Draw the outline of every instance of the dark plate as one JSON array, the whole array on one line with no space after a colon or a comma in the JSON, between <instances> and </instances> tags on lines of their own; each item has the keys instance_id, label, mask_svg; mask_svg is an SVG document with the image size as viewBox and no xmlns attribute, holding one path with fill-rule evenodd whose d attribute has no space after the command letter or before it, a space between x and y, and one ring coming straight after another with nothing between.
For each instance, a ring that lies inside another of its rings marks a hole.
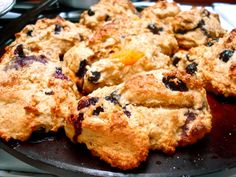
<instances>
[{"instance_id":1,"label":"dark plate","mask_svg":"<svg viewBox=\"0 0 236 177\"><path fill-rule=\"evenodd\" d=\"M0 144L1 147L16 157L32 165L58 175L63 176L85 176L89 175L96 176L134 176L172 176L196 176L220 172L231 168L236 167L236 100L232 98L217 97L209 94L208 99L213 115L213 128L211 133L203 139L194 145L183 148L179 148L173 156L168 156L160 152L151 152L146 162L142 163L140 167L134 170L124 172L113 168L97 158L92 156L85 146L72 144L65 136L63 130L56 134L42 134L38 133L33 135L30 141L24 143L14 142L7 143L2 141Z\"/></svg>"}]
</instances>

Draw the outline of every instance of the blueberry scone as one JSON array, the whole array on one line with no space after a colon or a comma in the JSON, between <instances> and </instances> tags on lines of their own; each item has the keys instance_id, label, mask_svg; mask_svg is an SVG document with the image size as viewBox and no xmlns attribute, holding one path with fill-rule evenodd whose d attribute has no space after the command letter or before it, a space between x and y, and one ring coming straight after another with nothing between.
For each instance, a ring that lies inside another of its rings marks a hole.
<instances>
[{"instance_id":1,"label":"blueberry scone","mask_svg":"<svg viewBox=\"0 0 236 177\"><path fill-rule=\"evenodd\" d=\"M206 89L217 94L221 94L225 96L236 96L236 87L235 83L236 77L235 73L236 73L235 64L236 66L235 56L234 52L236 47L236 40L235 36L236 34L236 30L233 30L223 38L215 40L210 41L206 46L201 46L192 48L188 51L184 50L179 50L172 58L172 65L176 67L180 70L183 70L192 75L197 77L197 78L202 80Z\"/></svg>"},{"instance_id":2,"label":"blueberry scone","mask_svg":"<svg viewBox=\"0 0 236 177\"><path fill-rule=\"evenodd\" d=\"M15 57L7 63L0 65L0 71L1 75L0 80L0 137L8 141L12 139L23 141L27 140L33 132L43 128L46 132L51 131L55 131L64 126L64 118L76 111L77 100L80 96L73 81L73 73L65 67L59 64L54 63L45 56L43 55L26 55L20 45L15 52Z\"/></svg>"},{"instance_id":3,"label":"blueberry scone","mask_svg":"<svg viewBox=\"0 0 236 177\"><path fill-rule=\"evenodd\" d=\"M224 36L225 32L225 30L221 27L219 18L217 14L210 13L207 9L203 8L200 9L196 7L194 7L190 10L188 11L184 11L180 12L177 16L176 15L173 21L173 29L175 33L176 38L180 47L183 48L187 49L201 45L207 44L208 41L214 39L219 38Z\"/></svg>"},{"instance_id":4,"label":"blueberry scone","mask_svg":"<svg viewBox=\"0 0 236 177\"><path fill-rule=\"evenodd\" d=\"M113 20L118 17L122 16L126 16L126 17L131 19L138 17L137 11L136 9L130 0L100 0L98 3L90 7L90 9L82 13L80 19L80 24L81 24L93 30L97 28L107 22Z\"/></svg>"},{"instance_id":5,"label":"blueberry scone","mask_svg":"<svg viewBox=\"0 0 236 177\"><path fill-rule=\"evenodd\" d=\"M236 47L236 29L234 29L228 34L223 38L219 39L219 42L217 42L211 47L209 49L206 53L205 51L203 58L204 62L203 66L204 70L203 69L204 76L207 82L208 82L207 89L214 92L219 94L223 94L225 96L236 96L236 51L235 53Z\"/></svg>"},{"instance_id":6,"label":"blueberry scone","mask_svg":"<svg viewBox=\"0 0 236 177\"><path fill-rule=\"evenodd\" d=\"M10 46L6 47L6 53L1 59L3 64L9 62L8 60L14 58L14 52L18 45L21 44L24 46L25 53L32 53L36 55L40 55L42 54L46 56L51 59L58 60L56 61L63 60L64 53L76 44L85 39L90 35L90 30L85 28L81 25L77 24L67 21L60 17L57 17L53 19L46 19L46 18L38 20L36 24L28 25L20 32L15 35L16 39Z\"/></svg>"},{"instance_id":7,"label":"blueberry scone","mask_svg":"<svg viewBox=\"0 0 236 177\"><path fill-rule=\"evenodd\" d=\"M210 109L206 97L206 93L200 82L189 75L175 70L154 70L154 71L137 74L131 77L122 84L114 86L101 88L84 97L79 100L77 109L78 113L67 118L65 128L67 136L74 142L85 143L92 153L113 166L124 170L137 167L140 163L146 159L149 150L159 150L171 155L178 146L183 146L194 143L211 130L211 118Z\"/></svg>"},{"instance_id":8,"label":"blueberry scone","mask_svg":"<svg viewBox=\"0 0 236 177\"><path fill-rule=\"evenodd\" d=\"M170 64L170 56L178 50L177 42L170 30L166 26L161 23L150 23L139 18L133 21L126 18L118 18L111 22L110 22L96 30L87 43L84 42L70 49L65 55L64 60L66 64L71 70L75 72L78 78L78 86L87 93L90 92L99 87L105 86L109 86L121 83L132 75L142 71L148 71L161 68L167 68Z\"/></svg>"}]
</instances>

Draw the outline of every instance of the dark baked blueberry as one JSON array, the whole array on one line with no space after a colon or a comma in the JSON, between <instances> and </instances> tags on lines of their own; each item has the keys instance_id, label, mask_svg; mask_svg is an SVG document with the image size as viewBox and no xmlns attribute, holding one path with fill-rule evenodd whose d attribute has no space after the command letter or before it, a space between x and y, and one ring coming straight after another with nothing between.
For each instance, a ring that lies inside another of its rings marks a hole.
<instances>
[{"instance_id":1,"label":"dark baked blueberry","mask_svg":"<svg viewBox=\"0 0 236 177\"><path fill-rule=\"evenodd\" d=\"M45 91L45 95L54 95L55 94L53 90L49 91Z\"/></svg>"},{"instance_id":2,"label":"dark baked blueberry","mask_svg":"<svg viewBox=\"0 0 236 177\"><path fill-rule=\"evenodd\" d=\"M54 77L58 79L65 80L69 80L69 78L65 75L63 74L62 69L61 67L56 67L56 70L54 74Z\"/></svg>"},{"instance_id":3,"label":"dark baked blueberry","mask_svg":"<svg viewBox=\"0 0 236 177\"><path fill-rule=\"evenodd\" d=\"M28 66L33 63L35 62L39 62L45 64L47 63L47 58L43 55L37 56L31 55L33 56L26 56L22 57L24 56L19 57L19 56L14 59L7 65L6 66L4 69L5 71L9 69L14 69L18 70L18 69L23 67Z\"/></svg>"},{"instance_id":4,"label":"dark baked blueberry","mask_svg":"<svg viewBox=\"0 0 236 177\"><path fill-rule=\"evenodd\" d=\"M208 47L210 47L214 45L215 44L211 41L210 41L205 45Z\"/></svg>"},{"instance_id":5,"label":"dark baked blueberry","mask_svg":"<svg viewBox=\"0 0 236 177\"><path fill-rule=\"evenodd\" d=\"M187 64L186 71L187 73L193 75L197 70L197 68L198 64L194 62L192 63L188 65Z\"/></svg>"},{"instance_id":6,"label":"dark baked blueberry","mask_svg":"<svg viewBox=\"0 0 236 177\"><path fill-rule=\"evenodd\" d=\"M181 80L174 76L166 76L168 77L163 77L162 81L165 85L165 86L171 90L175 91L179 91L183 92L188 91L188 89L185 83Z\"/></svg>"},{"instance_id":7,"label":"dark baked blueberry","mask_svg":"<svg viewBox=\"0 0 236 177\"><path fill-rule=\"evenodd\" d=\"M226 50L222 51L219 55L219 59L223 61L224 62L228 62L229 59L233 56L234 52L234 50Z\"/></svg>"},{"instance_id":8,"label":"dark baked blueberry","mask_svg":"<svg viewBox=\"0 0 236 177\"><path fill-rule=\"evenodd\" d=\"M95 97L91 97L89 100L90 104L93 105L94 105L98 102L99 98Z\"/></svg>"},{"instance_id":9,"label":"dark baked blueberry","mask_svg":"<svg viewBox=\"0 0 236 177\"><path fill-rule=\"evenodd\" d=\"M179 29L178 29L174 32L178 34L183 34L181 35L188 33L186 32L197 30L195 29L200 28L203 32L204 30L204 34L207 32L205 28L203 27L205 24L205 22L202 18L202 21L201 19L195 28L194 26L194 28L189 30Z\"/></svg>"},{"instance_id":10,"label":"dark baked blueberry","mask_svg":"<svg viewBox=\"0 0 236 177\"><path fill-rule=\"evenodd\" d=\"M64 54L60 54L59 56L59 60L62 61L64 61Z\"/></svg>"},{"instance_id":11,"label":"dark baked blueberry","mask_svg":"<svg viewBox=\"0 0 236 177\"><path fill-rule=\"evenodd\" d=\"M205 45L209 47L210 47L214 45L215 43L219 41L219 39L217 38L215 39L214 39L210 41Z\"/></svg>"},{"instance_id":12,"label":"dark baked blueberry","mask_svg":"<svg viewBox=\"0 0 236 177\"><path fill-rule=\"evenodd\" d=\"M125 110L123 111L124 113L127 117L131 117L131 112L127 111L129 110Z\"/></svg>"},{"instance_id":13,"label":"dark baked blueberry","mask_svg":"<svg viewBox=\"0 0 236 177\"><path fill-rule=\"evenodd\" d=\"M174 56L172 62L173 65L176 66L177 66L177 65L181 59L178 57Z\"/></svg>"},{"instance_id":14,"label":"dark baked blueberry","mask_svg":"<svg viewBox=\"0 0 236 177\"><path fill-rule=\"evenodd\" d=\"M205 22L202 18L202 20L200 20L197 26L197 28L200 28L203 33L203 34L209 38L212 36L208 33L208 32L206 28L204 28L205 24Z\"/></svg>"},{"instance_id":15,"label":"dark baked blueberry","mask_svg":"<svg viewBox=\"0 0 236 177\"><path fill-rule=\"evenodd\" d=\"M14 51L14 55L15 55L21 58L24 58L25 56L23 49L23 44L19 44Z\"/></svg>"},{"instance_id":16,"label":"dark baked blueberry","mask_svg":"<svg viewBox=\"0 0 236 177\"><path fill-rule=\"evenodd\" d=\"M77 110L81 110L82 109L90 106L91 105L96 105L97 101L98 103L99 98L97 97L92 97L90 98L86 97L81 99L80 99L78 103Z\"/></svg>"},{"instance_id":17,"label":"dark baked blueberry","mask_svg":"<svg viewBox=\"0 0 236 177\"><path fill-rule=\"evenodd\" d=\"M98 107L94 110L92 114L97 116L102 112L104 112L104 109L100 106Z\"/></svg>"},{"instance_id":18,"label":"dark baked blueberry","mask_svg":"<svg viewBox=\"0 0 236 177\"><path fill-rule=\"evenodd\" d=\"M189 130L188 129L188 124L195 120L196 118L196 116L197 114L190 111L189 111L183 115L187 117L188 118L186 118L184 126L181 128L185 131Z\"/></svg>"},{"instance_id":19,"label":"dark baked blueberry","mask_svg":"<svg viewBox=\"0 0 236 177\"><path fill-rule=\"evenodd\" d=\"M202 28L205 24L205 22L202 18L197 25L197 28Z\"/></svg>"},{"instance_id":20,"label":"dark baked blueberry","mask_svg":"<svg viewBox=\"0 0 236 177\"><path fill-rule=\"evenodd\" d=\"M111 17L107 14L105 17L105 21L110 21L111 19Z\"/></svg>"},{"instance_id":21,"label":"dark baked blueberry","mask_svg":"<svg viewBox=\"0 0 236 177\"><path fill-rule=\"evenodd\" d=\"M28 37L32 37L32 34L33 30L28 30L30 31L26 31L28 32L26 33Z\"/></svg>"},{"instance_id":22,"label":"dark baked blueberry","mask_svg":"<svg viewBox=\"0 0 236 177\"><path fill-rule=\"evenodd\" d=\"M189 54L187 54L185 55L186 59L190 62L193 62L194 60L195 59L190 59L190 58Z\"/></svg>"},{"instance_id":23,"label":"dark baked blueberry","mask_svg":"<svg viewBox=\"0 0 236 177\"><path fill-rule=\"evenodd\" d=\"M187 121L192 121L196 119L196 114L192 112L189 111L183 115L187 116Z\"/></svg>"},{"instance_id":24,"label":"dark baked blueberry","mask_svg":"<svg viewBox=\"0 0 236 177\"><path fill-rule=\"evenodd\" d=\"M54 32L55 34L59 34L61 32L62 28L60 25L56 24L55 27Z\"/></svg>"},{"instance_id":25,"label":"dark baked blueberry","mask_svg":"<svg viewBox=\"0 0 236 177\"><path fill-rule=\"evenodd\" d=\"M201 27L203 28L200 28L203 33L203 34L209 38L211 38L211 36L207 30L208 29Z\"/></svg>"},{"instance_id":26,"label":"dark baked blueberry","mask_svg":"<svg viewBox=\"0 0 236 177\"><path fill-rule=\"evenodd\" d=\"M106 100L112 102L112 103L120 105L119 101L118 100L120 99L120 95L115 92L112 92L110 95L105 97Z\"/></svg>"},{"instance_id":27,"label":"dark baked blueberry","mask_svg":"<svg viewBox=\"0 0 236 177\"><path fill-rule=\"evenodd\" d=\"M174 32L178 34L182 34L182 35L187 33L188 31L189 30L178 29ZM190 31L191 31L191 30L190 29Z\"/></svg>"},{"instance_id":28,"label":"dark baked blueberry","mask_svg":"<svg viewBox=\"0 0 236 177\"><path fill-rule=\"evenodd\" d=\"M154 34L161 34L159 33L164 30L163 29L162 27L157 27L155 24L151 23L152 24L148 24L147 28Z\"/></svg>"},{"instance_id":29,"label":"dark baked blueberry","mask_svg":"<svg viewBox=\"0 0 236 177\"><path fill-rule=\"evenodd\" d=\"M101 73L96 71L91 72L92 74L92 76L88 78L88 81L92 83L97 83L97 82L100 78L101 77Z\"/></svg>"},{"instance_id":30,"label":"dark baked blueberry","mask_svg":"<svg viewBox=\"0 0 236 177\"><path fill-rule=\"evenodd\" d=\"M71 121L74 127L74 132L75 130L74 134L75 133L73 137L73 141L76 142L77 142L78 135L79 136L82 132L82 122L84 119L84 114L82 113L78 113L80 114L76 117L75 115L71 115L70 121Z\"/></svg>"},{"instance_id":31,"label":"dark baked blueberry","mask_svg":"<svg viewBox=\"0 0 236 177\"><path fill-rule=\"evenodd\" d=\"M76 76L80 78L81 78L85 75L87 71L86 67L88 64L87 59L86 61L85 59L81 61L79 67L78 71L76 72Z\"/></svg>"},{"instance_id":32,"label":"dark baked blueberry","mask_svg":"<svg viewBox=\"0 0 236 177\"><path fill-rule=\"evenodd\" d=\"M88 12L87 12L89 16L91 16L95 15L95 12L90 9L88 9Z\"/></svg>"},{"instance_id":33,"label":"dark baked blueberry","mask_svg":"<svg viewBox=\"0 0 236 177\"><path fill-rule=\"evenodd\" d=\"M126 106L122 108L124 113L127 117L131 117L131 112L127 110Z\"/></svg>"}]
</instances>

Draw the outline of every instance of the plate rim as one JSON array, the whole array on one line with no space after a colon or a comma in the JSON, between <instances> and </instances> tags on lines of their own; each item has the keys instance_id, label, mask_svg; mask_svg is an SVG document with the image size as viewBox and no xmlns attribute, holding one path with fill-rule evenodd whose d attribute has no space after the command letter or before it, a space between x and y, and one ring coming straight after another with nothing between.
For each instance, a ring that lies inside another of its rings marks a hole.
<instances>
[{"instance_id":1,"label":"plate rim","mask_svg":"<svg viewBox=\"0 0 236 177\"><path fill-rule=\"evenodd\" d=\"M2 16L8 12L15 4L16 0L10 0L12 1L6 0L8 1L4 0L0 0L0 3L2 1L9 2L8 6L4 7L6 8L0 9L0 16Z\"/></svg>"}]
</instances>

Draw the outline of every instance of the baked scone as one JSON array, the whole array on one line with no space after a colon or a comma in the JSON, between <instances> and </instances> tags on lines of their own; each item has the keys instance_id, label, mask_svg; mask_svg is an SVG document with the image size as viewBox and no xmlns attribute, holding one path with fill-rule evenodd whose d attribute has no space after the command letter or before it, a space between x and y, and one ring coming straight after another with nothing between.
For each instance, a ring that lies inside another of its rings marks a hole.
<instances>
[{"instance_id":1,"label":"baked scone","mask_svg":"<svg viewBox=\"0 0 236 177\"><path fill-rule=\"evenodd\" d=\"M79 99L80 95L77 91L76 86L73 81L73 73L65 67L57 63L52 62L43 55L25 55L22 51L21 46L18 46L15 52L16 56L7 63L0 65L0 133L0 137L8 141L12 139L23 141L27 140L29 138L33 131L44 129L45 132L52 131L57 131L59 128L64 126L64 118L67 117L76 110L77 99Z\"/></svg>"},{"instance_id":2,"label":"baked scone","mask_svg":"<svg viewBox=\"0 0 236 177\"><path fill-rule=\"evenodd\" d=\"M167 25L171 26L172 22L173 22L174 18L181 10L177 3L173 2L169 2L165 0L160 0L162 1L157 1L154 5L146 8L141 12L141 18L143 18L149 21L155 22L160 21Z\"/></svg>"},{"instance_id":3,"label":"baked scone","mask_svg":"<svg viewBox=\"0 0 236 177\"><path fill-rule=\"evenodd\" d=\"M94 155L98 156L113 166L124 170L137 167L148 156L148 150L160 150L169 154L173 153L178 146L183 146L194 143L211 130L211 118L210 109L206 97L206 92L201 83L190 75L174 70L156 70L149 72L141 73L133 76L120 85L108 87L104 87L96 90L87 96L81 98L78 104L78 113L67 118L65 128L67 136L74 142L85 143Z\"/></svg>"},{"instance_id":4,"label":"baked scone","mask_svg":"<svg viewBox=\"0 0 236 177\"><path fill-rule=\"evenodd\" d=\"M6 47L6 53L1 59L2 63L8 63L10 59L14 58L14 52L16 48L19 44L23 44L25 52L31 54L40 55L42 54L48 57L48 58L56 60L56 61L63 60L64 54L69 49L76 44L78 44L81 40L85 40L90 34L90 30L81 25L67 21L59 16L57 18L51 19L44 18L39 20L34 24L28 25L20 32L15 34L16 38L13 43Z\"/></svg>"},{"instance_id":5,"label":"baked scone","mask_svg":"<svg viewBox=\"0 0 236 177\"><path fill-rule=\"evenodd\" d=\"M150 23L138 18L132 21L122 17L108 23L96 30L87 43L85 42L78 45L70 49L65 55L64 60L66 64L71 70L75 72L78 77L78 86L87 93L99 87L115 85L120 83L132 75L139 72L152 70L169 67L170 59L168 55L171 55L178 50L177 42L173 34L166 26L161 23Z\"/></svg>"},{"instance_id":6,"label":"baked scone","mask_svg":"<svg viewBox=\"0 0 236 177\"><path fill-rule=\"evenodd\" d=\"M173 29L180 48L184 48L187 49L201 45L207 44L208 41L217 38L223 37L226 31L221 27L219 17L217 14L210 13L207 9L203 8L200 9L194 6L191 10L187 11L183 11L178 14L173 20Z\"/></svg>"},{"instance_id":7,"label":"baked scone","mask_svg":"<svg viewBox=\"0 0 236 177\"><path fill-rule=\"evenodd\" d=\"M138 15L136 8L134 6L130 0L100 0L98 3L92 6L91 6L89 10L83 12L80 17L80 24L84 25L89 28L93 30L107 22L113 20L118 17L122 16L126 16L128 18L132 19L137 17Z\"/></svg>"},{"instance_id":8,"label":"baked scone","mask_svg":"<svg viewBox=\"0 0 236 177\"><path fill-rule=\"evenodd\" d=\"M205 79L208 83L206 87L209 91L212 91L219 94L222 94L227 97L228 96L236 96L236 51L235 53L236 47L236 29L234 29L228 34L217 42L211 47L210 47L208 51L204 53L203 60L204 62L202 66L203 66L203 71Z\"/></svg>"}]
</instances>

